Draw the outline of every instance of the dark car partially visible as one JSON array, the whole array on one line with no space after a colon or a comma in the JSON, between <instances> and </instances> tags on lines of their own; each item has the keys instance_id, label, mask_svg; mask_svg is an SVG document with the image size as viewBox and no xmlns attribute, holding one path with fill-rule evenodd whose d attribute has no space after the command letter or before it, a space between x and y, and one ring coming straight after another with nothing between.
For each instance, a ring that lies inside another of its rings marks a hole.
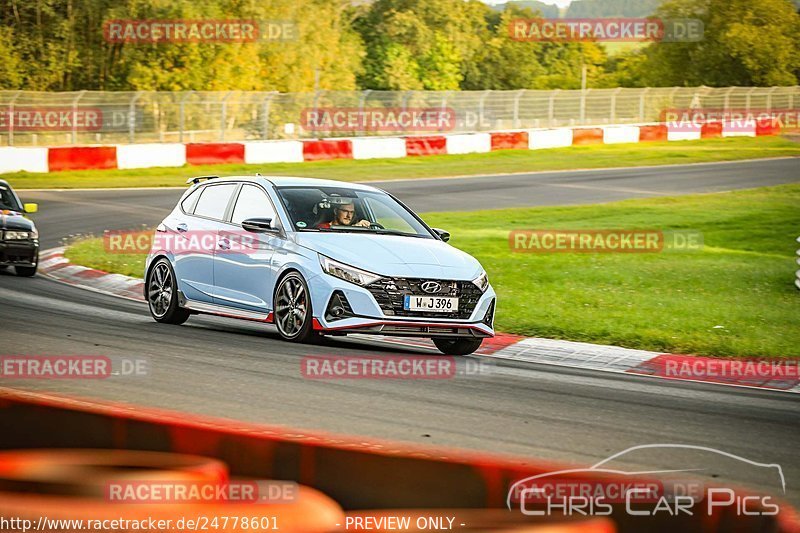
<instances>
[{"instance_id":1,"label":"dark car partially visible","mask_svg":"<svg viewBox=\"0 0 800 533\"><path fill-rule=\"evenodd\" d=\"M34 276L38 267L39 253L39 236L33 221L24 215L38 211L38 204L31 203L23 205L17 195L6 181L0 180L0 268L13 266L17 275L27 277Z\"/></svg>"}]
</instances>

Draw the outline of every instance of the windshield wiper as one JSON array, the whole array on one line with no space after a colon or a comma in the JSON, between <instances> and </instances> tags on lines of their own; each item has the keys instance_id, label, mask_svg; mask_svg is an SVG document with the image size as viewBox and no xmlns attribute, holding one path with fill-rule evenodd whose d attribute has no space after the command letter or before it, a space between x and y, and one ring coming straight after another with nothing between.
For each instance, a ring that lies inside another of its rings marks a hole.
<instances>
[{"instance_id":1,"label":"windshield wiper","mask_svg":"<svg viewBox=\"0 0 800 533\"><path fill-rule=\"evenodd\" d=\"M379 234L392 235L403 236L421 238L425 238L425 236L417 234L410 233L404 232L398 230L384 229L373 229L369 230Z\"/></svg>"},{"instance_id":2,"label":"windshield wiper","mask_svg":"<svg viewBox=\"0 0 800 533\"><path fill-rule=\"evenodd\" d=\"M392 235L421 238L427 238L423 235L404 232L397 230L360 227L346 226L334 226L329 228L315 228L321 232L336 232L359 233L373 233L385 235Z\"/></svg>"}]
</instances>

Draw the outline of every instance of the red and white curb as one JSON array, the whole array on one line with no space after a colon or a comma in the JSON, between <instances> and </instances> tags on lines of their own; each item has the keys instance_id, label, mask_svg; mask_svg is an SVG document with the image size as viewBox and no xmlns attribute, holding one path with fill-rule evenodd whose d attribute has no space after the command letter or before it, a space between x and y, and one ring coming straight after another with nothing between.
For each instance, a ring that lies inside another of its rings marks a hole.
<instances>
[{"instance_id":1,"label":"red and white curb","mask_svg":"<svg viewBox=\"0 0 800 533\"><path fill-rule=\"evenodd\" d=\"M144 284L142 280L119 274L114 274L78 265L73 265L64 255L65 247L60 247L41 252L39 261L38 274L53 280L88 290L109 295L144 302L143 292Z\"/></svg>"},{"instance_id":2,"label":"red and white curb","mask_svg":"<svg viewBox=\"0 0 800 533\"><path fill-rule=\"evenodd\" d=\"M528 363L542 364L622 374L646 376L670 380L691 381L796 393L800 393L800 362L796 359L779 361L738 358L722 358L660 353L614 346L538 338L524 338L518 342L491 354L492 358Z\"/></svg>"},{"instance_id":3,"label":"red and white curb","mask_svg":"<svg viewBox=\"0 0 800 533\"><path fill-rule=\"evenodd\" d=\"M662 353L605 345L539 338L530 338L500 333L495 338L486 340L476 354L494 359L529 364L539 364L682 381L691 381L795 393L800 393L800 360L771 361L737 358L716 358ZM118 274L112 274L71 263L64 255L65 247L43 251L40 256L39 272L42 276L83 289L144 303L143 280ZM380 337L385 343L429 349L433 346L429 340L392 337Z\"/></svg>"}]
</instances>

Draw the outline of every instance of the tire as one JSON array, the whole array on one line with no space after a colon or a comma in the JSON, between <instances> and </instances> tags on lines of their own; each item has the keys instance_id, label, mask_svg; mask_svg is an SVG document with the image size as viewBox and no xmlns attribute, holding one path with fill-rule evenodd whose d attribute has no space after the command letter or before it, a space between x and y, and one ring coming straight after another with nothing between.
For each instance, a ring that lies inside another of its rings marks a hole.
<instances>
[{"instance_id":1,"label":"tire","mask_svg":"<svg viewBox=\"0 0 800 533\"><path fill-rule=\"evenodd\" d=\"M464 338L433 338L432 340L438 349L443 353L447 355L468 355L476 351L482 345L482 339Z\"/></svg>"},{"instance_id":2,"label":"tire","mask_svg":"<svg viewBox=\"0 0 800 533\"><path fill-rule=\"evenodd\" d=\"M31 267L27 267L15 266L15 275L22 277L32 277L37 273L38 264Z\"/></svg>"},{"instance_id":3,"label":"tire","mask_svg":"<svg viewBox=\"0 0 800 533\"><path fill-rule=\"evenodd\" d=\"M274 305L273 315L275 324L281 337L285 340L292 342L305 343L318 341L320 337L312 328L313 314L308 287L302 276L295 270L282 277L276 288L273 301Z\"/></svg>"},{"instance_id":4,"label":"tire","mask_svg":"<svg viewBox=\"0 0 800 533\"><path fill-rule=\"evenodd\" d=\"M186 322L190 315L189 311L180 307L178 303L177 284L173 268L167 259L161 257L153 266L148 273L146 284L148 305L151 315L157 322L178 325Z\"/></svg>"}]
</instances>

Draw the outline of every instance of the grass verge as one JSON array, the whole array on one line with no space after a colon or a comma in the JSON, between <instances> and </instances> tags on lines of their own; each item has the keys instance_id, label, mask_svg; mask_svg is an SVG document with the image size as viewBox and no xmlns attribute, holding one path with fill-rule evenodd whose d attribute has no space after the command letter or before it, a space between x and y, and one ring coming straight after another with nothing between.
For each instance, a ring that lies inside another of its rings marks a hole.
<instances>
[{"instance_id":1,"label":"grass verge","mask_svg":"<svg viewBox=\"0 0 800 533\"><path fill-rule=\"evenodd\" d=\"M626 201L590 206L510 209L460 213L430 213L423 216L429 224L451 230L453 245L476 256L488 271L499 298L496 326L502 332L616 345L666 352L723 356L800 357L800 293L793 284L796 267L794 259L800 225L800 185L781 186L724 193ZM694 230L702 233L704 245L700 251L627 254L575 253L540 254L511 252L507 234L514 229L625 229ZM75 263L141 277L144 256L106 255L100 238L76 242L65 254Z\"/></svg>"},{"instance_id":2,"label":"grass verge","mask_svg":"<svg viewBox=\"0 0 800 533\"><path fill-rule=\"evenodd\" d=\"M468 175L475 174L478 168L482 174L619 167L725 161L786 156L800 156L800 144L784 138L767 136L755 138L744 137L693 141L579 146L542 150L510 150L479 154L413 157L394 159L354 160L339 160L299 163L250 165L239 164L231 165L186 166L177 168L150 168L146 169L67 171L48 174L35 174L23 172L0 175L18 189L43 188L99 188L184 186L187 178L200 175L228 175L261 173L265 175L296 175L352 181L362 181Z\"/></svg>"}]
</instances>

